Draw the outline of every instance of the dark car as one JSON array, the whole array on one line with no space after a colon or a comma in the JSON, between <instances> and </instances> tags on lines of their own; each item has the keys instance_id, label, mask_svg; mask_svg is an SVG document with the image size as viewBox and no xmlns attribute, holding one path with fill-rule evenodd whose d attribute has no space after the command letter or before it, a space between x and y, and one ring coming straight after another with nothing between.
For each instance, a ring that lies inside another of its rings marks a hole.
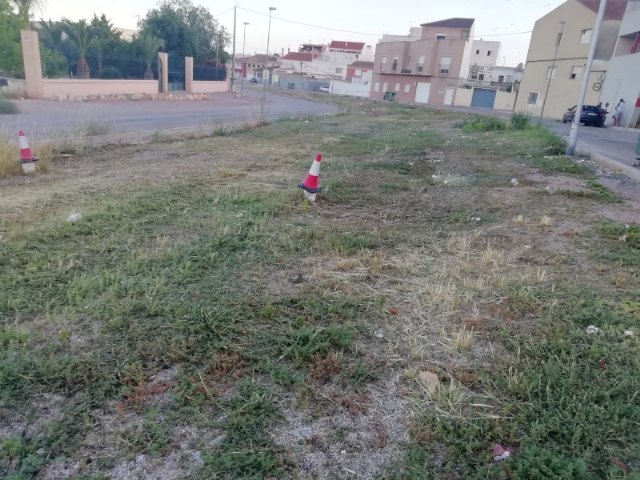
<instances>
[{"instance_id":1,"label":"dark car","mask_svg":"<svg viewBox=\"0 0 640 480\"><path fill-rule=\"evenodd\" d=\"M605 117L604 111L596 106L590 105L584 105L580 117L580 124L602 127L604 125ZM577 106L568 109L564 114L562 119L563 123L573 122Z\"/></svg>"},{"instance_id":2,"label":"dark car","mask_svg":"<svg viewBox=\"0 0 640 480\"><path fill-rule=\"evenodd\" d=\"M253 77L252 76L249 80L250 83L258 83L258 82L257 78Z\"/></svg>"}]
</instances>

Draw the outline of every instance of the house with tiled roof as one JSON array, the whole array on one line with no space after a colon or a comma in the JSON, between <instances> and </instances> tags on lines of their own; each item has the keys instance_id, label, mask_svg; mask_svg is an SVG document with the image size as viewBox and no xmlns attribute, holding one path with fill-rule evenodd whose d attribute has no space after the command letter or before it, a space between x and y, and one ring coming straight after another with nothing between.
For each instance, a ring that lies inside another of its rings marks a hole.
<instances>
[{"instance_id":1,"label":"house with tiled roof","mask_svg":"<svg viewBox=\"0 0 640 480\"><path fill-rule=\"evenodd\" d=\"M523 77L519 89L515 110L526 112L534 116L542 115L551 118L560 119L567 109L577 104L582 80L586 73L585 69L600 0L568 0L536 21L533 29ZM588 80L588 86L585 104L596 105L600 100L614 103L614 99L602 98L602 84L608 76L609 63L613 55L628 0L608 0L595 52L595 59Z\"/></svg>"},{"instance_id":2,"label":"house with tiled roof","mask_svg":"<svg viewBox=\"0 0 640 480\"><path fill-rule=\"evenodd\" d=\"M280 70L289 74L302 75L320 79L340 79L345 80L347 76L348 65L358 61L373 61L373 47L362 42L335 40L323 45L313 44L302 44L297 52L289 52L281 58Z\"/></svg>"}]
</instances>

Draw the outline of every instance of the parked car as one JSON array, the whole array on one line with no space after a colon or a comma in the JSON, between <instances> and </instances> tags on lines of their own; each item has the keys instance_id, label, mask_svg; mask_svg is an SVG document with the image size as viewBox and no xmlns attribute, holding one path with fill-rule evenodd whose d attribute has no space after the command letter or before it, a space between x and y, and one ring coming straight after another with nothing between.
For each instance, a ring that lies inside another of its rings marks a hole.
<instances>
[{"instance_id":1,"label":"parked car","mask_svg":"<svg viewBox=\"0 0 640 480\"><path fill-rule=\"evenodd\" d=\"M604 125L605 117L603 110L593 105L584 105L580 117L580 124L602 127ZM563 123L573 122L577 106L573 106L565 112L562 119Z\"/></svg>"},{"instance_id":2,"label":"parked car","mask_svg":"<svg viewBox=\"0 0 640 480\"><path fill-rule=\"evenodd\" d=\"M252 76L249 80L250 83L258 83L258 82L257 78L253 77Z\"/></svg>"},{"instance_id":3,"label":"parked car","mask_svg":"<svg viewBox=\"0 0 640 480\"><path fill-rule=\"evenodd\" d=\"M330 93L330 88L326 86L321 86L323 87L320 87L319 91L325 93Z\"/></svg>"}]
</instances>

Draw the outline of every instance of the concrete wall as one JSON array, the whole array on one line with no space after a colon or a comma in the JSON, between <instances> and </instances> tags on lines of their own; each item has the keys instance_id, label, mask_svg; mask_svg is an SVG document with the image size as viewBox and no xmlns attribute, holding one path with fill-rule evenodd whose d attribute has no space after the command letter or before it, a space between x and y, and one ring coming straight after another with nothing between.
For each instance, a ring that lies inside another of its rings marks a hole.
<instances>
[{"instance_id":1,"label":"concrete wall","mask_svg":"<svg viewBox=\"0 0 640 480\"><path fill-rule=\"evenodd\" d=\"M227 81L193 81L192 86L192 93L219 93L228 91L229 86ZM238 83L238 80L235 81Z\"/></svg>"},{"instance_id":2,"label":"concrete wall","mask_svg":"<svg viewBox=\"0 0 640 480\"><path fill-rule=\"evenodd\" d=\"M0 87L0 93L4 94L12 98L23 98L27 97L27 83L25 79L21 79L7 78L8 86L4 87Z\"/></svg>"},{"instance_id":3,"label":"concrete wall","mask_svg":"<svg viewBox=\"0 0 640 480\"><path fill-rule=\"evenodd\" d=\"M550 79L548 95L544 111L544 117L560 119L567 109L577 104L583 74L574 79L570 79L571 70L573 66L584 66L580 59L575 60L562 60L556 62L556 71L555 78ZM537 62L528 65L519 88L519 93L515 110L519 112L525 112L533 116L540 116L547 83L546 74L551 62ZM586 105L596 105L600 100L601 96L600 91L594 90L593 86L601 81L608 67L608 62L595 62L589 80L585 100ZM529 94L533 92L538 93L537 102L533 104L528 104Z\"/></svg>"},{"instance_id":4,"label":"concrete wall","mask_svg":"<svg viewBox=\"0 0 640 480\"><path fill-rule=\"evenodd\" d=\"M498 60L501 46L501 42L497 41L487 41L479 39L481 40L474 40L471 48L470 65L490 66L496 66ZM489 51L492 54L487 55Z\"/></svg>"},{"instance_id":5,"label":"concrete wall","mask_svg":"<svg viewBox=\"0 0 640 480\"><path fill-rule=\"evenodd\" d=\"M339 95L352 96L367 98L369 97L371 89L371 85L370 83L366 85L357 83L351 83L336 81L332 81L330 89L331 93Z\"/></svg>"},{"instance_id":6,"label":"concrete wall","mask_svg":"<svg viewBox=\"0 0 640 480\"><path fill-rule=\"evenodd\" d=\"M512 111L514 107L516 96L514 92L497 91L494 106L494 110L505 110Z\"/></svg>"},{"instance_id":7,"label":"concrete wall","mask_svg":"<svg viewBox=\"0 0 640 480\"><path fill-rule=\"evenodd\" d=\"M614 109L621 98L625 100L626 105L624 114L621 122L621 126L626 127L635 127L638 120L638 109L635 108L636 100L640 95L640 85L637 79L640 78L640 53L636 53L614 57L610 63L610 67L605 80L600 98L603 103L609 102L609 119L613 114Z\"/></svg>"},{"instance_id":8,"label":"concrete wall","mask_svg":"<svg viewBox=\"0 0 640 480\"><path fill-rule=\"evenodd\" d=\"M470 107L472 101L473 89L458 88L456 92L455 97L454 105L462 107Z\"/></svg>"},{"instance_id":9,"label":"concrete wall","mask_svg":"<svg viewBox=\"0 0 640 480\"><path fill-rule=\"evenodd\" d=\"M415 103L415 98L418 82L423 82L430 83L430 88L428 104L435 105L444 105L446 88L457 88L457 81L447 77L435 77L412 75L386 75L374 74L371 91L370 98L376 100L382 100L384 96L385 91L396 93L396 102L410 104ZM386 90L384 88L384 83L388 84Z\"/></svg>"},{"instance_id":10,"label":"concrete wall","mask_svg":"<svg viewBox=\"0 0 640 480\"><path fill-rule=\"evenodd\" d=\"M21 42L26 83L26 93L28 98L41 98L43 94L42 72L40 51L37 31L23 30L21 33Z\"/></svg>"},{"instance_id":11,"label":"concrete wall","mask_svg":"<svg viewBox=\"0 0 640 480\"><path fill-rule=\"evenodd\" d=\"M84 96L94 95L92 96L115 94L131 94L158 93L158 80L113 80L91 79L87 80L71 79L46 79L42 81L43 85L43 97L48 98L55 98L61 95Z\"/></svg>"}]
</instances>

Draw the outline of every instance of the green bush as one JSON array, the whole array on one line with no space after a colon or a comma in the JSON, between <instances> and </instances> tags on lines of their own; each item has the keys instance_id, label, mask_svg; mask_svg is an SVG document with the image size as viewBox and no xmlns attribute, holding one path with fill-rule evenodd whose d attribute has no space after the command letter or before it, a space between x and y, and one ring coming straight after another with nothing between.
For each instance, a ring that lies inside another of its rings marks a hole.
<instances>
[{"instance_id":1,"label":"green bush","mask_svg":"<svg viewBox=\"0 0 640 480\"><path fill-rule=\"evenodd\" d=\"M458 125L465 133L496 131L505 130L507 127L506 123L502 120L496 117L490 116L477 115L465 120Z\"/></svg>"},{"instance_id":2,"label":"green bush","mask_svg":"<svg viewBox=\"0 0 640 480\"><path fill-rule=\"evenodd\" d=\"M0 114L15 114L19 112L19 111L16 105L10 100L1 96L0 97Z\"/></svg>"},{"instance_id":3,"label":"green bush","mask_svg":"<svg viewBox=\"0 0 640 480\"><path fill-rule=\"evenodd\" d=\"M511 128L518 130L522 130L526 129L530 127L530 117L528 114L521 112L517 113L514 113L511 118Z\"/></svg>"},{"instance_id":4,"label":"green bush","mask_svg":"<svg viewBox=\"0 0 640 480\"><path fill-rule=\"evenodd\" d=\"M103 69L101 76L102 79L118 79L122 78L122 75L119 69L115 67L107 67Z\"/></svg>"}]
</instances>

